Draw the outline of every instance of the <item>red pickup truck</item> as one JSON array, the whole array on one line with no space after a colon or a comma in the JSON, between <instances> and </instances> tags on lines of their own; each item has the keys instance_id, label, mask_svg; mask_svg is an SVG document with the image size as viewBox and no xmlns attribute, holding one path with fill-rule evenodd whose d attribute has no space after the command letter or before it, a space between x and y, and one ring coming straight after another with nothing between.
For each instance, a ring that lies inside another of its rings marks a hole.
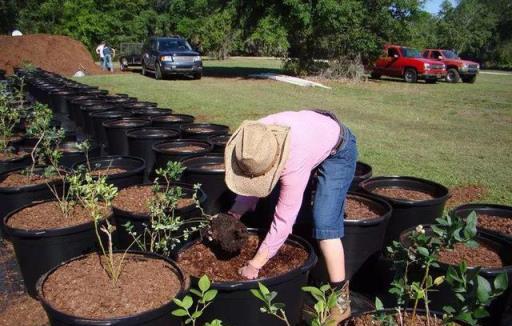
<instances>
[{"instance_id":1,"label":"red pickup truck","mask_svg":"<svg viewBox=\"0 0 512 326\"><path fill-rule=\"evenodd\" d=\"M377 60L372 68L371 73L372 78L379 78L382 76L399 77L410 83L414 83L421 78L428 83L435 83L439 79L445 78L447 72L445 65L441 62L423 58L418 50L412 48L396 45L385 45L383 55Z\"/></svg>"},{"instance_id":2,"label":"red pickup truck","mask_svg":"<svg viewBox=\"0 0 512 326\"><path fill-rule=\"evenodd\" d=\"M463 60L454 52L449 50L441 49L426 49L423 53L423 57L430 59L435 61L445 63L447 71L446 80L447 82L456 83L461 80L466 83L474 83L480 67L478 63L471 61Z\"/></svg>"}]
</instances>

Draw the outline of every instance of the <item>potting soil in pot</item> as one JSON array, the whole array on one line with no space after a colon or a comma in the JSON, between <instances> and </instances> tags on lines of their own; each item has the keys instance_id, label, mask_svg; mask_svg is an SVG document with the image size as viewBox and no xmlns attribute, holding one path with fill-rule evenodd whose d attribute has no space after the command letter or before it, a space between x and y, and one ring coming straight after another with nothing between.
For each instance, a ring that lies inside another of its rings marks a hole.
<instances>
[{"instance_id":1,"label":"potting soil in pot","mask_svg":"<svg viewBox=\"0 0 512 326\"><path fill-rule=\"evenodd\" d=\"M499 268L504 266L503 262L500 256L490 247L483 243L482 243L476 248L471 248L461 243L457 243L452 250L442 250L439 254L439 260L440 262L452 265L456 265L465 260L469 267L475 267L479 266L485 268Z\"/></svg>"},{"instance_id":2,"label":"potting soil in pot","mask_svg":"<svg viewBox=\"0 0 512 326\"><path fill-rule=\"evenodd\" d=\"M80 259L76 260L62 266L49 275L43 286L42 291L45 300L56 309L74 316L92 319L103 319L138 314L161 306L169 302L179 291L181 287L180 281L171 268L165 261L145 258L138 255L126 255L120 277L115 286L103 268L98 254L92 254ZM115 254L116 265L123 254Z\"/></svg>"},{"instance_id":3,"label":"potting soil in pot","mask_svg":"<svg viewBox=\"0 0 512 326\"><path fill-rule=\"evenodd\" d=\"M123 189L119 193L112 203L115 207L132 213L141 214L150 214L150 208L149 210L150 201L153 195L152 188L151 184L144 186L134 186ZM188 206L195 205L195 201L191 198L182 198L178 200L176 209L181 209Z\"/></svg>"},{"instance_id":4,"label":"potting soil in pot","mask_svg":"<svg viewBox=\"0 0 512 326\"><path fill-rule=\"evenodd\" d=\"M421 201L434 199L434 196L426 192L414 190L400 188L392 187L394 188L388 187L378 187L371 192L390 198L406 200Z\"/></svg>"},{"instance_id":5,"label":"potting soil in pot","mask_svg":"<svg viewBox=\"0 0 512 326\"><path fill-rule=\"evenodd\" d=\"M512 235L512 216L503 217L490 215L486 214L478 214L478 227L484 229L502 233Z\"/></svg>"},{"instance_id":6,"label":"potting soil in pot","mask_svg":"<svg viewBox=\"0 0 512 326\"><path fill-rule=\"evenodd\" d=\"M70 210L67 216L63 214L57 202L51 201L42 203L22 209L8 219L8 225L13 228L25 230L42 230L64 228L87 223L92 222L89 210L77 205ZM106 208L104 216L108 214L108 210Z\"/></svg>"},{"instance_id":7,"label":"potting soil in pot","mask_svg":"<svg viewBox=\"0 0 512 326\"><path fill-rule=\"evenodd\" d=\"M352 198L348 197L345 202L344 211L345 209L344 215L345 213L345 219L350 220L360 220L376 218L380 217L379 212L373 209L369 205L362 201Z\"/></svg>"},{"instance_id":8,"label":"potting soil in pot","mask_svg":"<svg viewBox=\"0 0 512 326\"><path fill-rule=\"evenodd\" d=\"M102 176L119 174L128 172L128 170L123 168L111 167L103 167L105 168L100 168L92 170L90 173L93 176Z\"/></svg>"},{"instance_id":9,"label":"potting soil in pot","mask_svg":"<svg viewBox=\"0 0 512 326\"><path fill-rule=\"evenodd\" d=\"M42 184L57 180L59 177L46 177L34 174L34 175L29 177L28 175L23 174L19 172L14 172L9 174L6 178L0 181L0 187L8 188L11 187L19 187L33 185Z\"/></svg>"},{"instance_id":10,"label":"potting soil in pot","mask_svg":"<svg viewBox=\"0 0 512 326\"><path fill-rule=\"evenodd\" d=\"M241 250L240 254L228 260L222 260L218 259L210 248L201 242L198 242L188 248L178 256L178 262L185 272L196 277L200 277L205 274L211 279L218 282L225 281L241 281L246 279L239 275L238 270L246 265L248 261L253 258L262 240L258 236L250 235L245 246ZM273 258L269 260L265 266L260 271L259 278L267 278L277 276L286 273L303 265L308 257L308 253L303 249L290 244L284 244Z\"/></svg>"},{"instance_id":11,"label":"potting soil in pot","mask_svg":"<svg viewBox=\"0 0 512 326\"><path fill-rule=\"evenodd\" d=\"M198 152L204 150L205 148L201 146L193 145L181 145L183 146L178 146L166 149L166 152L172 152L185 153L189 152L193 153L194 152Z\"/></svg>"},{"instance_id":12,"label":"potting soil in pot","mask_svg":"<svg viewBox=\"0 0 512 326\"><path fill-rule=\"evenodd\" d=\"M425 315L417 315L413 320L412 313L408 312L406 313L402 313L402 315L395 314L394 318L397 325L401 325L401 320L403 320L403 326L440 326L444 325L442 319L438 317L431 317L429 324ZM376 319L376 317L370 314L366 314L364 315L353 318L348 321L341 324L341 325L346 326L380 326L384 324ZM454 325L459 325L458 323L454 323Z\"/></svg>"}]
</instances>

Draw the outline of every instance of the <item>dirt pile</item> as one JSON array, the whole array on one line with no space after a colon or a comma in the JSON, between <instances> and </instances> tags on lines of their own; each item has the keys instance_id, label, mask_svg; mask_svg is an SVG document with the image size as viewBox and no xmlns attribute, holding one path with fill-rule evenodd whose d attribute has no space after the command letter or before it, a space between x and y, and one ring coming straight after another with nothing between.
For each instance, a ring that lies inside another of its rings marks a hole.
<instances>
[{"instance_id":1,"label":"dirt pile","mask_svg":"<svg viewBox=\"0 0 512 326\"><path fill-rule=\"evenodd\" d=\"M41 34L32 34L34 35L15 36L0 36L0 69L6 70L8 75L12 73L14 67L19 66L26 62L46 70L66 76L71 76L81 68L85 69L87 74L98 74L102 72L99 66L96 65L91 55L82 43L66 36Z\"/></svg>"}]
</instances>

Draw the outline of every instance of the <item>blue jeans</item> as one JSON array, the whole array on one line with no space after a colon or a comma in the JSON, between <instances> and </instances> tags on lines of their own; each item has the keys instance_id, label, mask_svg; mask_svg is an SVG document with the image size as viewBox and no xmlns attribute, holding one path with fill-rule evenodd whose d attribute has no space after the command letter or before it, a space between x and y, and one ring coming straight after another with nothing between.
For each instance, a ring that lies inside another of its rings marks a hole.
<instances>
[{"instance_id":1,"label":"blue jeans","mask_svg":"<svg viewBox=\"0 0 512 326\"><path fill-rule=\"evenodd\" d=\"M322 162L317 171L317 183L313 209L313 238L320 240L340 238L344 237L344 202L355 172L358 153L357 148L356 138L348 128L344 126L343 131L343 140L341 146L335 154L330 156Z\"/></svg>"},{"instance_id":2,"label":"blue jeans","mask_svg":"<svg viewBox=\"0 0 512 326\"><path fill-rule=\"evenodd\" d=\"M113 66L112 60L112 56L110 55L105 55L104 58L104 64L106 69L108 70L112 70Z\"/></svg>"}]
</instances>

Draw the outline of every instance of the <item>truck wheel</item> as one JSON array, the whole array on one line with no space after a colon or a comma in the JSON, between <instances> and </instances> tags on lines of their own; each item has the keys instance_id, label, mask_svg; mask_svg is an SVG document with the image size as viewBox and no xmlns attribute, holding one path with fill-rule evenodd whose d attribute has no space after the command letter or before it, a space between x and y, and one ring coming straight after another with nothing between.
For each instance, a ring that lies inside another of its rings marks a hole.
<instances>
[{"instance_id":1,"label":"truck wheel","mask_svg":"<svg viewBox=\"0 0 512 326\"><path fill-rule=\"evenodd\" d=\"M404 74L404 80L409 83L416 83L418 78L416 70L412 68L406 68Z\"/></svg>"},{"instance_id":2,"label":"truck wheel","mask_svg":"<svg viewBox=\"0 0 512 326\"><path fill-rule=\"evenodd\" d=\"M202 78L202 74L200 73L195 73L193 76L194 79L197 80L201 79Z\"/></svg>"},{"instance_id":3,"label":"truck wheel","mask_svg":"<svg viewBox=\"0 0 512 326\"><path fill-rule=\"evenodd\" d=\"M371 74L371 78L374 79L380 79L381 75L377 73L373 72Z\"/></svg>"},{"instance_id":4,"label":"truck wheel","mask_svg":"<svg viewBox=\"0 0 512 326\"><path fill-rule=\"evenodd\" d=\"M455 83L459 82L460 78L460 76L456 68L451 68L447 70L446 81L450 83Z\"/></svg>"},{"instance_id":5,"label":"truck wheel","mask_svg":"<svg viewBox=\"0 0 512 326\"><path fill-rule=\"evenodd\" d=\"M155 71L155 79L157 80L161 80L162 78L162 74L160 64L156 64Z\"/></svg>"},{"instance_id":6,"label":"truck wheel","mask_svg":"<svg viewBox=\"0 0 512 326\"><path fill-rule=\"evenodd\" d=\"M476 80L476 75L472 75L474 76L463 77L462 80L465 83L474 83Z\"/></svg>"}]
</instances>

